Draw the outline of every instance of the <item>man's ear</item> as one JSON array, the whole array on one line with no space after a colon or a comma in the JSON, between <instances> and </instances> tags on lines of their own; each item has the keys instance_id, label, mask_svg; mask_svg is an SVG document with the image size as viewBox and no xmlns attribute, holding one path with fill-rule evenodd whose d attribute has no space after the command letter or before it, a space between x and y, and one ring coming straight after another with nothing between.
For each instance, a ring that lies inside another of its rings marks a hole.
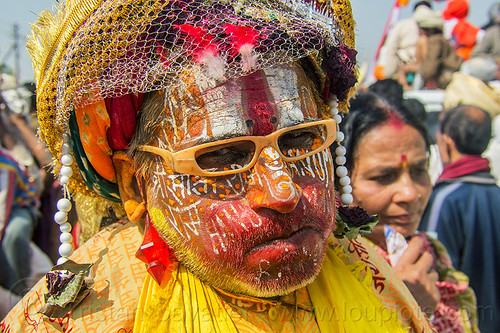
<instances>
[{"instance_id":1,"label":"man's ear","mask_svg":"<svg viewBox=\"0 0 500 333\"><path fill-rule=\"evenodd\" d=\"M117 183L118 184L120 196L122 200L124 208L128 217L131 222L136 222L140 221L146 211L146 204L142 194L142 192L136 178L135 171L136 171L126 152L122 150L118 150L113 152L113 162L115 170Z\"/></svg>"},{"instance_id":2,"label":"man's ear","mask_svg":"<svg viewBox=\"0 0 500 333\"><path fill-rule=\"evenodd\" d=\"M450 157L450 159L456 150L456 146L455 143L448 135L444 134L442 134L442 138L446 147L447 151L447 152Z\"/></svg>"},{"instance_id":3,"label":"man's ear","mask_svg":"<svg viewBox=\"0 0 500 333\"><path fill-rule=\"evenodd\" d=\"M438 131L436 135L437 143L441 160L444 166L450 163L450 153L451 153L449 144L451 139L446 134L442 134L442 133Z\"/></svg>"}]
</instances>

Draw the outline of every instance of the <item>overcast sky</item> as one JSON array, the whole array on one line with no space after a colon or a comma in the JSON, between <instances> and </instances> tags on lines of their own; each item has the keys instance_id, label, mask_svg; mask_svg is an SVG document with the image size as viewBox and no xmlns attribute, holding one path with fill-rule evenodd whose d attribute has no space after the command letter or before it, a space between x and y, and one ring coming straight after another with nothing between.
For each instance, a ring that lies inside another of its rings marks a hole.
<instances>
[{"instance_id":1,"label":"overcast sky","mask_svg":"<svg viewBox=\"0 0 500 333\"><path fill-rule=\"evenodd\" d=\"M28 54L24 46L26 42L25 36L30 33L30 23L35 21L38 13L47 8L52 8L56 0L2 0L2 9L0 12L0 62L4 62L8 65L14 67L14 59L13 54L9 54L9 50L13 43L13 26L17 23L19 27L19 33L21 37L21 60L20 77L22 82L33 79L32 69ZM394 3L394 0L351 0L355 19L357 23L356 33L357 37L357 48L359 52L358 62L370 62L376 49L391 7ZM469 20L480 27L488 21L488 9L496 1L492 0L470 0L471 8L469 16ZM410 16L412 7L416 0L410 0L408 6L402 10L402 17L406 17ZM435 3L435 9L443 9L443 3Z\"/></svg>"}]
</instances>

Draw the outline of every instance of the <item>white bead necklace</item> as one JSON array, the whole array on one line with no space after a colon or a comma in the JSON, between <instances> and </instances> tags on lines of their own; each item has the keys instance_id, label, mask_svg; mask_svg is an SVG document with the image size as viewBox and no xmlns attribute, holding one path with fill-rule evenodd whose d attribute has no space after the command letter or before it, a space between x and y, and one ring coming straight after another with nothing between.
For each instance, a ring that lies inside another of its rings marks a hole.
<instances>
[{"instance_id":1,"label":"white bead necklace","mask_svg":"<svg viewBox=\"0 0 500 333\"><path fill-rule=\"evenodd\" d=\"M337 101L335 96L331 96L329 102L330 108L330 112L337 124L337 138L336 136L337 147L335 150L335 162L337 166L336 170L336 174L339 179L339 183L342 187L340 196L341 200L344 205L350 205L353 201L352 191L352 187L350 184L350 178L348 175L348 170L345 166L346 160L346 149L341 143L345 137L344 133L339 129L339 125L342 121L342 117L338 110L338 106Z\"/></svg>"},{"instance_id":2,"label":"white bead necklace","mask_svg":"<svg viewBox=\"0 0 500 333\"><path fill-rule=\"evenodd\" d=\"M61 162L62 166L60 170L60 176L59 181L63 188L63 198L58 200L57 205L58 212L55 213L54 220L59 226L61 232L60 239L61 244L59 247L58 251L61 257L57 261L57 265L64 263L73 252L74 249L72 240L73 240L71 232L72 228L71 224L68 221L68 213L72 207L68 185L73 172L71 165L73 164L73 158L71 154L70 139L69 134L65 133L63 135L63 143L61 149L62 156L61 157Z\"/></svg>"}]
</instances>

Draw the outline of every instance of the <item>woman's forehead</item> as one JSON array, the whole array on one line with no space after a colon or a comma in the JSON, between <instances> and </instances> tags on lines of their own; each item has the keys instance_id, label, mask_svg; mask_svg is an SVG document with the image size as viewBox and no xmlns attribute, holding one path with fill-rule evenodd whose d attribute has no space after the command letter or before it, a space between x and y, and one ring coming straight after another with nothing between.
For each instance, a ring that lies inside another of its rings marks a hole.
<instances>
[{"instance_id":1,"label":"woman's forehead","mask_svg":"<svg viewBox=\"0 0 500 333\"><path fill-rule=\"evenodd\" d=\"M405 124L401 126L388 122L380 125L375 127L366 132L360 139L356 147L354 154L354 158L361 158L368 160L372 163L377 160L381 163L385 163L390 164L394 160L399 161L403 154L408 157L420 158L427 156L425 141L420 132L412 126Z\"/></svg>"},{"instance_id":2,"label":"woman's forehead","mask_svg":"<svg viewBox=\"0 0 500 333\"><path fill-rule=\"evenodd\" d=\"M302 68L294 63L256 72L252 74L230 80L220 86L202 91L198 89L184 89L184 95L171 98L170 94L166 94L166 112L182 112L182 119L191 119L192 121L185 123L186 135L184 140L189 140L192 135L199 137L201 133L211 138L210 140L242 135L266 135L278 129L318 118L318 112L313 90ZM190 131L190 128L203 129L200 131Z\"/></svg>"}]
</instances>

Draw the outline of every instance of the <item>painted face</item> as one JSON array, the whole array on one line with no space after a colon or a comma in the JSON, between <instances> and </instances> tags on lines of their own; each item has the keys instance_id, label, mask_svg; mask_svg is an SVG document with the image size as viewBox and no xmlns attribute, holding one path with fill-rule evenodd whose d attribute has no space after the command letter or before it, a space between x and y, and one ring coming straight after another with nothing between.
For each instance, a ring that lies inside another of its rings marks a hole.
<instances>
[{"instance_id":1,"label":"painted face","mask_svg":"<svg viewBox=\"0 0 500 333\"><path fill-rule=\"evenodd\" d=\"M266 146L260 153L257 163L249 171L228 176L204 177L173 173L158 156L152 155L153 164L146 178L148 210L158 231L172 248L179 260L204 281L227 290L262 297L268 297L288 293L310 282L319 272L328 237L334 226L334 213L332 160L328 149L298 162L284 163L274 148ZM158 134L157 145L175 151L211 141L246 135L262 136L293 125L318 120L318 112L311 88L302 69L295 65L288 65L228 81L215 88L203 91L192 88L185 89L185 95L173 94L166 96L165 120ZM223 163L233 152L222 149L203 157L203 163L212 164ZM173 119L167 115L172 114L182 115Z\"/></svg>"},{"instance_id":2,"label":"painted face","mask_svg":"<svg viewBox=\"0 0 500 333\"><path fill-rule=\"evenodd\" d=\"M429 176L427 171L428 159L425 147L425 142L420 133L413 127L403 124L399 126L389 123L370 130L361 138L353 155L355 168L351 170L354 204L361 206L371 214L379 214L380 222L378 226L387 224L405 236L409 236L415 233L419 224L422 214L431 192L431 185Z\"/></svg>"}]
</instances>

